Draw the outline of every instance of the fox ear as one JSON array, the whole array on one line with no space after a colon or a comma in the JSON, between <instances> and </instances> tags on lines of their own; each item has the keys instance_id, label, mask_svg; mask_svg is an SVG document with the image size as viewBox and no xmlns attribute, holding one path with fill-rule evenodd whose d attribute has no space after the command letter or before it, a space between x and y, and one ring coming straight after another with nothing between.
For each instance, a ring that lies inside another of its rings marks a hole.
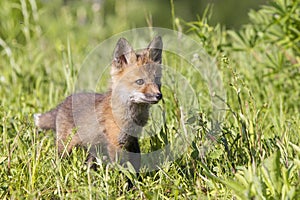
<instances>
[{"instance_id":1,"label":"fox ear","mask_svg":"<svg viewBox=\"0 0 300 200\"><path fill-rule=\"evenodd\" d=\"M125 38L120 38L118 41L113 54L115 66L119 68L123 67L123 65L127 65L136 62L137 57L133 49Z\"/></svg>"},{"instance_id":2,"label":"fox ear","mask_svg":"<svg viewBox=\"0 0 300 200\"><path fill-rule=\"evenodd\" d=\"M153 61L158 63L161 64L162 60L162 53L163 45L162 38L160 36L156 36L150 43L147 48L149 52L149 58Z\"/></svg>"}]
</instances>

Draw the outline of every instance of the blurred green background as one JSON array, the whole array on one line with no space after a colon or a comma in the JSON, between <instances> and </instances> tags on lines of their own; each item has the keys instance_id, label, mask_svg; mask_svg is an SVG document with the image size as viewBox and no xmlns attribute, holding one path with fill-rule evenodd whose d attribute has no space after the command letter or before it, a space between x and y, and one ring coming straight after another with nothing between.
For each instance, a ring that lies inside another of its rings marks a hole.
<instances>
[{"instance_id":1,"label":"blurred green background","mask_svg":"<svg viewBox=\"0 0 300 200\"><path fill-rule=\"evenodd\" d=\"M208 5L212 5L214 11L211 17L211 21L212 25L220 23L229 28L237 28L248 21L247 13L252 9L258 9L260 4L265 4L268 0L242 0L244 1L236 0L169 0L126 0L85 0L86 2L90 2L93 6L94 10L102 10L105 18L109 18L112 16L122 14L129 23L130 21L132 26L143 26L147 25L147 20L148 18L148 23L151 22L153 26L172 28L171 3L172 2L174 6L175 16L187 21L197 20L197 17L202 15L205 9ZM65 0L63 4L82 4L82 1L77 1ZM49 3L54 1L43 0L44 3ZM110 23L109 19L106 23Z\"/></svg>"},{"instance_id":2,"label":"blurred green background","mask_svg":"<svg viewBox=\"0 0 300 200\"><path fill-rule=\"evenodd\" d=\"M56 50L61 51L61 43L66 43L67 39L71 42L76 40L77 45L84 47L92 47L97 43L104 40L112 35L132 28L149 26L169 28L187 28L184 22L198 21L203 18L208 19L208 24L212 26L219 24L228 29L233 29L238 30L244 24L248 23L249 19L248 14L251 9L257 9L267 0L246 0L242 1L236 0L187 0L183 1L175 0L110 0L42 0L38 1L28 0L12 0L10 1L0 1L0 5L2 9L0 15L0 37L11 47L17 47L35 39L40 39L42 35L51 44L55 44ZM175 27L175 18L181 19L180 27ZM204 16L204 12L209 5L211 9ZM0 48L4 48L1 44Z\"/></svg>"}]
</instances>

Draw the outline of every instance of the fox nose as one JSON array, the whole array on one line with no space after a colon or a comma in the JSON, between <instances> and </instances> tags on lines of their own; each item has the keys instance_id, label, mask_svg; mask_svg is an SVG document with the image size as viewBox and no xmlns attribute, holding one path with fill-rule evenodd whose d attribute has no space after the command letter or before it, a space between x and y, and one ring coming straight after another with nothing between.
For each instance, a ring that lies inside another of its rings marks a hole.
<instances>
[{"instance_id":1,"label":"fox nose","mask_svg":"<svg viewBox=\"0 0 300 200\"><path fill-rule=\"evenodd\" d=\"M157 93L156 96L155 96L157 100L161 100L162 98L162 93Z\"/></svg>"}]
</instances>

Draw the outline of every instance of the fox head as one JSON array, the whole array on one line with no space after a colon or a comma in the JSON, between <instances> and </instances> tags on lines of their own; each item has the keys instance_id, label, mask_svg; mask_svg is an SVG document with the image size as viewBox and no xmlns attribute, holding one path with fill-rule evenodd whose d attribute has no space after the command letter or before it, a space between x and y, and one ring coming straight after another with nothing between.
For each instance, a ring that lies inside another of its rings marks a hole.
<instances>
[{"instance_id":1,"label":"fox head","mask_svg":"<svg viewBox=\"0 0 300 200\"><path fill-rule=\"evenodd\" d=\"M118 100L125 102L129 102L139 104L153 104L157 103L162 99L161 86L161 79L162 71L161 67L162 57L162 49L163 45L161 37L157 35L150 43L147 48L138 53L135 52L126 39L122 38L118 41L114 51L114 57L111 70L112 84L112 92L113 96L118 96Z\"/></svg>"}]
</instances>

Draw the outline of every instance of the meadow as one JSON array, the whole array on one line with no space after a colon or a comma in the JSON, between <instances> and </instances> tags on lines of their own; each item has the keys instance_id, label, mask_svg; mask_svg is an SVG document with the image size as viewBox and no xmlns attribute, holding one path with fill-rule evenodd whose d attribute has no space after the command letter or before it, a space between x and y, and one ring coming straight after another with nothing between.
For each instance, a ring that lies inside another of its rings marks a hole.
<instances>
[{"instance_id":1,"label":"meadow","mask_svg":"<svg viewBox=\"0 0 300 200\"><path fill-rule=\"evenodd\" d=\"M67 159L60 159L57 155L53 133L49 131L39 131L33 124L33 114L43 112L52 108L73 92L76 78L87 55L100 43L113 35L136 27L127 14L139 8L138 4L133 7L123 7L122 1L117 1L109 7L102 7L101 1L51 1L15 0L1 1L0 24L0 130L1 134L0 151L0 199L7 199L300 199L300 31L300 0L273 0L256 11L252 10L248 13L249 21L237 30L230 30L220 24L213 26L209 24L209 17L214 11L209 8L195 21L188 22L176 17L174 10L170 10L173 30L181 32L196 41L214 61L222 78L222 88L226 95L226 99L222 99L224 116L217 124L212 121L212 111L205 102L195 109L192 118L184 119L180 112L181 104L176 98L182 94L163 86L164 101L157 105L165 111L162 129L154 129L156 135L147 140L141 141L143 151L150 152L163 147L168 144L175 146L178 135L187 133L193 135L193 140L183 154L171 162L164 162L157 170L141 173L139 179L124 169L118 169L112 164L99 164L97 172L85 166L86 152L78 147ZM200 79L196 79L192 69L186 68L187 63L173 58L171 54L166 53L163 58L164 62L178 70L191 85L196 95L209 90ZM150 13L143 15L148 26L154 25ZM134 188L127 190L126 183L128 178L132 180ZM193 129L184 129L185 125L191 125ZM195 95L201 103L201 96Z\"/></svg>"}]
</instances>

